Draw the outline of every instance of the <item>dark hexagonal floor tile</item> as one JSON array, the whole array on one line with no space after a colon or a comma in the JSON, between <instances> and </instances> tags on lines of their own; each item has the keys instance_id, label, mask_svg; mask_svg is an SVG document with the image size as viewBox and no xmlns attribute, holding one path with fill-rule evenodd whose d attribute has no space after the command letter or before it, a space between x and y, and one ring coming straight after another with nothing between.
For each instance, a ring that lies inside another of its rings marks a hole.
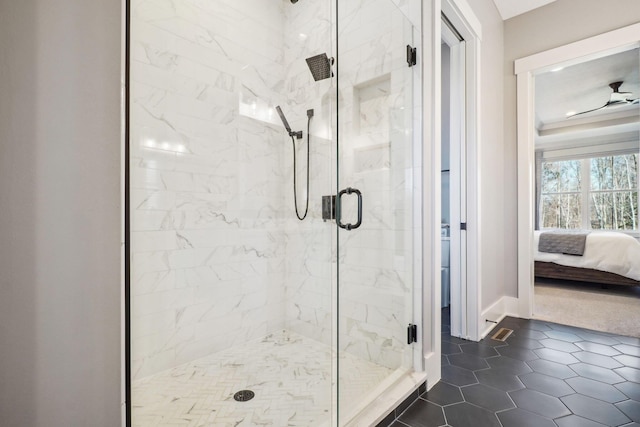
<instances>
[{"instance_id":1,"label":"dark hexagonal floor tile","mask_svg":"<svg viewBox=\"0 0 640 427\"><path fill-rule=\"evenodd\" d=\"M631 381L638 383L640 383L640 369L625 366L625 367L614 369L615 372L626 379L626 380Z\"/></svg>"},{"instance_id":2,"label":"dark hexagonal floor tile","mask_svg":"<svg viewBox=\"0 0 640 427\"><path fill-rule=\"evenodd\" d=\"M619 356L615 356L613 357L585 351L576 352L571 354L582 362L610 369L617 368L623 365L614 358Z\"/></svg>"},{"instance_id":3,"label":"dark hexagonal floor tile","mask_svg":"<svg viewBox=\"0 0 640 427\"><path fill-rule=\"evenodd\" d=\"M575 334L579 336L585 341L589 341L595 343L607 345L613 345L620 344L620 341L613 337L599 334L586 331L579 331Z\"/></svg>"},{"instance_id":4,"label":"dark hexagonal floor tile","mask_svg":"<svg viewBox=\"0 0 640 427\"><path fill-rule=\"evenodd\" d=\"M625 381L623 380L625 379L612 370L588 364L583 363L571 364L571 369L572 369L581 376L587 378L603 382L610 384L614 384ZM621 369L626 369L624 368L618 368Z\"/></svg>"},{"instance_id":5,"label":"dark hexagonal floor tile","mask_svg":"<svg viewBox=\"0 0 640 427\"><path fill-rule=\"evenodd\" d=\"M620 355L618 356L614 356L613 359L614 359L618 362L626 366L638 369L640 369L640 357L633 356L629 355Z\"/></svg>"},{"instance_id":6,"label":"dark hexagonal floor tile","mask_svg":"<svg viewBox=\"0 0 640 427\"><path fill-rule=\"evenodd\" d=\"M474 371L489 368L489 366L486 361L482 358L478 356L472 354L464 353L454 354L448 356L450 364Z\"/></svg>"},{"instance_id":7,"label":"dark hexagonal floor tile","mask_svg":"<svg viewBox=\"0 0 640 427\"><path fill-rule=\"evenodd\" d=\"M539 331L544 332L553 330L552 329L549 325L544 322L543 322L536 320L528 320L530 321L523 325L522 324L521 329L527 329Z\"/></svg>"},{"instance_id":8,"label":"dark hexagonal floor tile","mask_svg":"<svg viewBox=\"0 0 640 427\"><path fill-rule=\"evenodd\" d=\"M579 394L575 394L561 398L561 399L572 412L577 415L606 425L615 426L619 426L632 421L615 406L611 404Z\"/></svg>"},{"instance_id":9,"label":"dark hexagonal floor tile","mask_svg":"<svg viewBox=\"0 0 640 427\"><path fill-rule=\"evenodd\" d=\"M460 345L452 343L448 341L443 340L441 348L442 354L446 355L457 354L462 352Z\"/></svg>"},{"instance_id":10,"label":"dark hexagonal floor tile","mask_svg":"<svg viewBox=\"0 0 640 427\"><path fill-rule=\"evenodd\" d=\"M533 371L525 362L507 357L503 356L501 357L490 358L486 359L487 363L493 368L500 369L506 372L511 373L515 375L519 375L529 373Z\"/></svg>"},{"instance_id":11,"label":"dark hexagonal floor tile","mask_svg":"<svg viewBox=\"0 0 640 427\"><path fill-rule=\"evenodd\" d=\"M515 408L507 411L501 412L497 414L503 427L555 427L555 424L552 420L519 408ZM474 424L469 424L469 426L474 426Z\"/></svg>"},{"instance_id":12,"label":"dark hexagonal floor tile","mask_svg":"<svg viewBox=\"0 0 640 427\"><path fill-rule=\"evenodd\" d=\"M468 402L494 412L512 408L515 406L506 392L481 384L477 384L461 388L465 400Z\"/></svg>"},{"instance_id":13,"label":"dark hexagonal floor tile","mask_svg":"<svg viewBox=\"0 0 640 427\"><path fill-rule=\"evenodd\" d=\"M446 341L450 343L457 344L465 344L470 342L470 341L448 335L442 335L441 337L443 342Z\"/></svg>"},{"instance_id":14,"label":"dark hexagonal floor tile","mask_svg":"<svg viewBox=\"0 0 640 427\"><path fill-rule=\"evenodd\" d=\"M567 342L572 343L583 341L583 339L573 333L565 332L557 330L548 331L544 333L550 338Z\"/></svg>"},{"instance_id":15,"label":"dark hexagonal floor tile","mask_svg":"<svg viewBox=\"0 0 640 427\"><path fill-rule=\"evenodd\" d=\"M640 347L640 338L636 337L620 336L615 336L615 338L624 344L631 345L638 347Z\"/></svg>"},{"instance_id":16,"label":"dark hexagonal floor tile","mask_svg":"<svg viewBox=\"0 0 640 427\"><path fill-rule=\"evenodd\" d=\"M487 337L480 341L480 344L485 346L494 347L492 348L498 347L502 347L508 345L506 342L492 339L489 335Z\"/></svg>"},{"instance_id":17,"label":"dark hexagonal floor tile","mask_svg":"<svg viewBox=\"0 0 640 427\"><path fill-rule=\"evenodd\" d=\"M512 333L512 337L520 339L529 339L536 340L548 338L543 332L537 330L529 329L521 329ZM509 341L510 337L507 341Z\"/></svg>"},{"instance_id":18,"label":"dark hexagonal floor tile","mask_svg":"<svg viewBox=\"0 0 640 427\"><path fill-rule=\"evenodd\" d=\"M572 415L565 417L554 420L559 427L606 427L604 424L598 423L594 421L583 418L576 415Z\"/></svg>"},{"instance_id":19,"label":"dark hexagonal floor tile","mask_svg":"<svg viewBox=\"0 0 640 427\"><path fill-rule=\"evenodd\" d=\"M576 392L581 394L607 402L612 403L620 402L626 400L627 396L613 386L608 384L582 377L576 377L565 380Z\"/></svg>"},{"instance_id":20,"label":"dark hexagonal floor tile","mask_svg":"<svg viewBox=\"0 0 640 427\"><path fill-rule=\"evenodd\" d=\"M612 347L616 349L616 350L622 353L633 356L640 357L640 347L638 347L633 345L623 344L619 344L621 345L616 345Z\"/></svg>"},{"instance_id":21,"label":"dark hexagonal floor tile","mask_svg":"<svg viewBox=\"0 0 640 427\"><path fill-rule=\"evenodd\" d=\"M547 348L542 348L540 349L533 350L537 356L543 359L548 360L562 364L566 365L579 362L578 360L569 353L563 352L558 350Z\"/></svg>"},{"instance_id":22,"label":"dark hexagonal floor tile","mask_svg":"<svg viewBox=\"0 0 640 427\"><path fill-rule=\"evenodd\" d=\"M487 370L477 371L476 376L479 382L486 385L505 391L515 391L524 387L521 381L513 374L507 371L500 369L489 369Z\"/></svg>"},{"instance_id":23,"label":"dark hexagonal floor tile","mask_svg":"<svg viewBox=\"0 0 640 427\"><path fill-rule=\"evenodd\" d=\"M533 360L539 357L531 350L525 348L510 346L502 347L497 349L500 354L504 356L523 361Z\"/></svg>"},{"instance_id":24,"label":"dark hexagonal floor tile","mask_svg":"<svg viewBox=\"0 0 640 427\"><path fill-rule=\"evenodd\" d=\"M540 348L544 347L538 340L529 338L528 337L512 336L507 339L508 345L514 347L518 347L527 349L531 350L532 349ZM544 339L549 339L545 337Z\"/></svg>"},{"instance_id":25,"label":"dark hexagonal floor tile","mask_svg":"<svg viewBox=\"0 0 640 427\"><path fill-rule=\"evenodd\" d=\"M512 318L511 319L507 318L504 319L504 320L499 323L496 327L496 329L505 328L511 329L514 330L519 330L523 326L523 322L516 321L516 319Z\"/></svg>"},{"instance_id":26,"label":"dark hexagonal floor tile","mask_svg":"<svg viewBox=\"0 0 640 427\"><path fill-rule=\"evenodd\" d=\"M442 407L439 406L421 399L417 399L411 406L404 411L398 419L402 422L414 427L427 427L442 426L446 424Z\"/></svg>"},{"instance_id":27,"label":"dark hexagonal floor tile","mask_svg":"<svg viewBox=\"0 0 640 427\"><path fill-rule=\"evenodd\" d=\"M572 369L565 365L547 360L543 359L532 360L526 363L533 371L546 375L561 379L571 378L577 376L577 375Z\"/></svg>"},{"instance_id":28,"label":"dark hexagonal floor tile","mask_svg":"<svg viewBox=\"0 0 640 427\"><path fill-rule=\"evenodd\" d=\"M562 380L535 372L519 376L520 379L525 386L530 389L536 390L554 397L562 397L574 393L574 390L566 383Z\"/></svg>"},{"instance_id":29,"label":"dark hexagonal floor tile","mask_svg":"<svg viewBox=\"0 0 640 427\"><path fill-rule=\"evenodd\" d=\"M517 407L543 416L549 418L556 418L572 414L559 399L537 391L528 389L524 389L509 393Z\"/></svg>"},{"instance_id":30,"label":"dark hexagonal floor tile","mask_svg":"<svg viewBox=\"0 0 640 427\"><path fill-rule=\"evenodd\" d=\"M460 345L463 353L471 354L482 358L493 357L498 355L497 351L493 347L482 344L476 343L472 343L470 344L466 344Z\"/></svg>"},{"instance_id":31,"label":"dark hexagonal floor tile","mask_svg":"<svg viewBox=\"0 0 640 427\"><path fill-rule=\"evenodd\" d=\"M447 421L450 425L455 426L493 427L501 427L495 413L464 402L445 407L444 409Z\"/></svg>"},{"instance_id":32,"label":"dark hexagonal floor tile","mask_svg":"<svg viewBox=\"0 0 640 427\"><path fill-rule=\"evenodd\" d=\"M632 400L628 400L615 405L626 415L631 419L636 422L640 422L640 402Z\"/></svg>"},{"instance_id":33,"label":"dark hexagonal floor tile","mask_svg":"<svg viewBox=\"0 0 640 427\"><path fill-rule=\"evenodd\" d=\"M447 356L443 354L441 356L441 366L445 366L450 364Z\"/></svg>"},{"instance_id":34,"label":"dark hexagonal floor tile","mask_svg":"<svg viewBox=\"0 0 640 427\"><path fill-rule=\"evenodd\" d=\"M625 382L623 383L615 384L614 387L621 391L628 397L633 400L640 401L640 384L633 382Z\"/></svg>"},{"instance_id":35,"label":"dark hexagonal floor tile","mask_svg":"<svg viewBox=\"0 0 640 427\"><path fill-rule=\"evenodd\" d=\"M473 372L467 369L452 365L443 366L441 370L441 374L442 380L448 383L453 385L462 386L474 384L478 382Z\"/></svg>"},{"instance_id":36,"label":"dark hexagonal floor tile","mask_svg":"<svg viewBox=\"0 0 640 427\"><path fill-rule=\"evenodd\" d=\"M442 406L443 406L464 401L459 387L441 381L421 396L424 399Z\"/></svg>"},{"instance_id":37,"label":"dark hexagonal floor tile","mask_svg":"<svg viewBox=\"0 0 640 427\"><path fill-rule=\"evenodd\" d=\"M580 349L572 343L565 341L550 338L538 341L545 347L569 353L574 352L580 351Z\"/></svg>"},{"instance_id":38,"label":"dark hexagonal floor tile","mask_svg":"<svg viewBox=\"0 0 640 427\"><path fill-rule=\"evenodd\" d=\"M586 351L603 355L608 356L614 356L622 353L617 350L611 346L595 343L587 341L584 341L576 343L577 346Z\"/></svg>"}]
</instances>

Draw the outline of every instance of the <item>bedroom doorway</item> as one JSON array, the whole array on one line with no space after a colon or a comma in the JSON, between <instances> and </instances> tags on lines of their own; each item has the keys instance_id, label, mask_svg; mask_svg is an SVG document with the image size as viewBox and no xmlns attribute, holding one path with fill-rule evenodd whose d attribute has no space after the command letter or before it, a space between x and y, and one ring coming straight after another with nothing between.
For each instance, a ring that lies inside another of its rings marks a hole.
<instances>
[{"instance_id":1,"label":"bedroom doorway","mask_svg":"<svg viewBox=\"0 0 640 427\"><path fill-rule=\"evenodd\" d=\"M640 256L630 256L630 262L610 270L600 260L626 241L632 253L640 253L638 227L638 157L640 153L640 111L637 99L640 94L640 78L637 34L640 26L637 24L515 61L518 91L518 253L519 310L522 317L539 319L591 329L627 335L640 320L629 318L640 311L640 286L640 278L632 273L640 267ZM538 251L539 234L550 229L587 231L584 254L575 256ZM605 238L607 234L623 242L613 244ZM594 251L604 252L593 258ZM627 255L621 254L616 262Z\"/></svg>"}]
</instances>

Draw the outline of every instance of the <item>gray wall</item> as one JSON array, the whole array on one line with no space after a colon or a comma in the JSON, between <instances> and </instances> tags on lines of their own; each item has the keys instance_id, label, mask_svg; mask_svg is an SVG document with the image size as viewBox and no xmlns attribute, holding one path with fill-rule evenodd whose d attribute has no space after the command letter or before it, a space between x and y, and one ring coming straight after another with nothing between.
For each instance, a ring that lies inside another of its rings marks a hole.
<instances>
[{"instance_id":1,"label":"gray wall","mask_svg":"<svg viewBox=\"0 0 640 427\"><path fill-rule=\"evenodd\" d=\"M0 405L0 424L4 426L118 426L120 421L120 215L120 80L121 6L118 0L0 0Z\"/></svg>"},{"instance_id":2,"label":"gray wall","mask_svg":"<svg viewBox=\"0 0 640 427\"><path fill-rule=\"evenodd\" d=\"M504 28L504 104L505 108L504 127L505 148L504 157L506 169L505 180L513 184L507 186L507 199L514 202L505 205L505 223L515 230L517 223L517 192L516 183L517 179L516 104L516 80L513 72L514 60L639 22L640 22L640 2L636 0L558 0L551 4L505 21ZM507 237L506 253L517 253L517 235L515 232ZM517 296L517 283L508 281L507 295Z\"/></svg>"},{"instance_id":3,"label":"gray wall","mask_svg":"<svg viewBox=\"0 0 640 427\"><path fill-rule=\"evenodd\" d=\"M504 169L495 166L503 164L503 154L506 149L503 134L503 82L502 78L504 34L503 22L492 0L475 0L467 1L482 24L482 44L480 56L480 136L479 159L480 204L481 256L479 262L481 274L481 309L488 308L506 294L509 286L516 283L516 254L512 251L505 251L505 241L516 232L515 225L505 224L505 207L512 201L504 196L511 183L504 179Z\"/></svg>"}]
</instances>

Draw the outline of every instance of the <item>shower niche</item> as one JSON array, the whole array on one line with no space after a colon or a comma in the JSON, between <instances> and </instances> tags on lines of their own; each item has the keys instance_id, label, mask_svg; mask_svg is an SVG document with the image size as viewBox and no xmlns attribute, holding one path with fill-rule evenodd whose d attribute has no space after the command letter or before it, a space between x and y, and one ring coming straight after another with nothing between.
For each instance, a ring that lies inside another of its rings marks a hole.
<instances>
[{"instance_id":1,"label":"shower niche","mask_svg":"<svg viewBox=\"0 0 640 427\"><path fill-rule=\"evenodd\" d=\"M387 409L372 404L402 379L420 369L419 343L406 344L407 325L421 317L413 302L421 297L419 239L420 183L415 173L419 147L419 67L407 67L404 47L419 37L419 30L407 17L421 6L419 1L369 0L365 2L228 0L130 1L129 214L130 275L127 296L129 316L128 420L132 426L169 425L177 422L221 426L287 425L312 426L346 426L383 418ZM339 194L344 189L359 190L336 200L345 223L361 216L361 226L355 229L340 228L333 219L323 219L322 196Z\"/></svg>"}]
</instances>

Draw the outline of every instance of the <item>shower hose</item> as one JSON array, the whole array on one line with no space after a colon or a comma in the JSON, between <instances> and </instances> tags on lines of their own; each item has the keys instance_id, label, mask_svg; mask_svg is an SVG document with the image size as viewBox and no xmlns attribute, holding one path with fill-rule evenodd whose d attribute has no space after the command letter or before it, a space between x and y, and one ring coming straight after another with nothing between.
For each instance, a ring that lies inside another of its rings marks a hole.
<instances>
[{"instance_id":1,"label":"shower hose","mask_svg":"<svg viewBox=\"0 0 640 427\"><path fill-rule=\"evenodd\" d=\"M297 177L296 156L296 152L295 137L291 135L293 151L293 185L294 203L296 215L299 220L304 220L308 214L309 202L310 167L310 132L309 134L310 127L311 115L308 115L307 128L307 161L306 184L306 201L304 213L301 216L298 209L297 194Z\"/></svg>"}]
</instances>

